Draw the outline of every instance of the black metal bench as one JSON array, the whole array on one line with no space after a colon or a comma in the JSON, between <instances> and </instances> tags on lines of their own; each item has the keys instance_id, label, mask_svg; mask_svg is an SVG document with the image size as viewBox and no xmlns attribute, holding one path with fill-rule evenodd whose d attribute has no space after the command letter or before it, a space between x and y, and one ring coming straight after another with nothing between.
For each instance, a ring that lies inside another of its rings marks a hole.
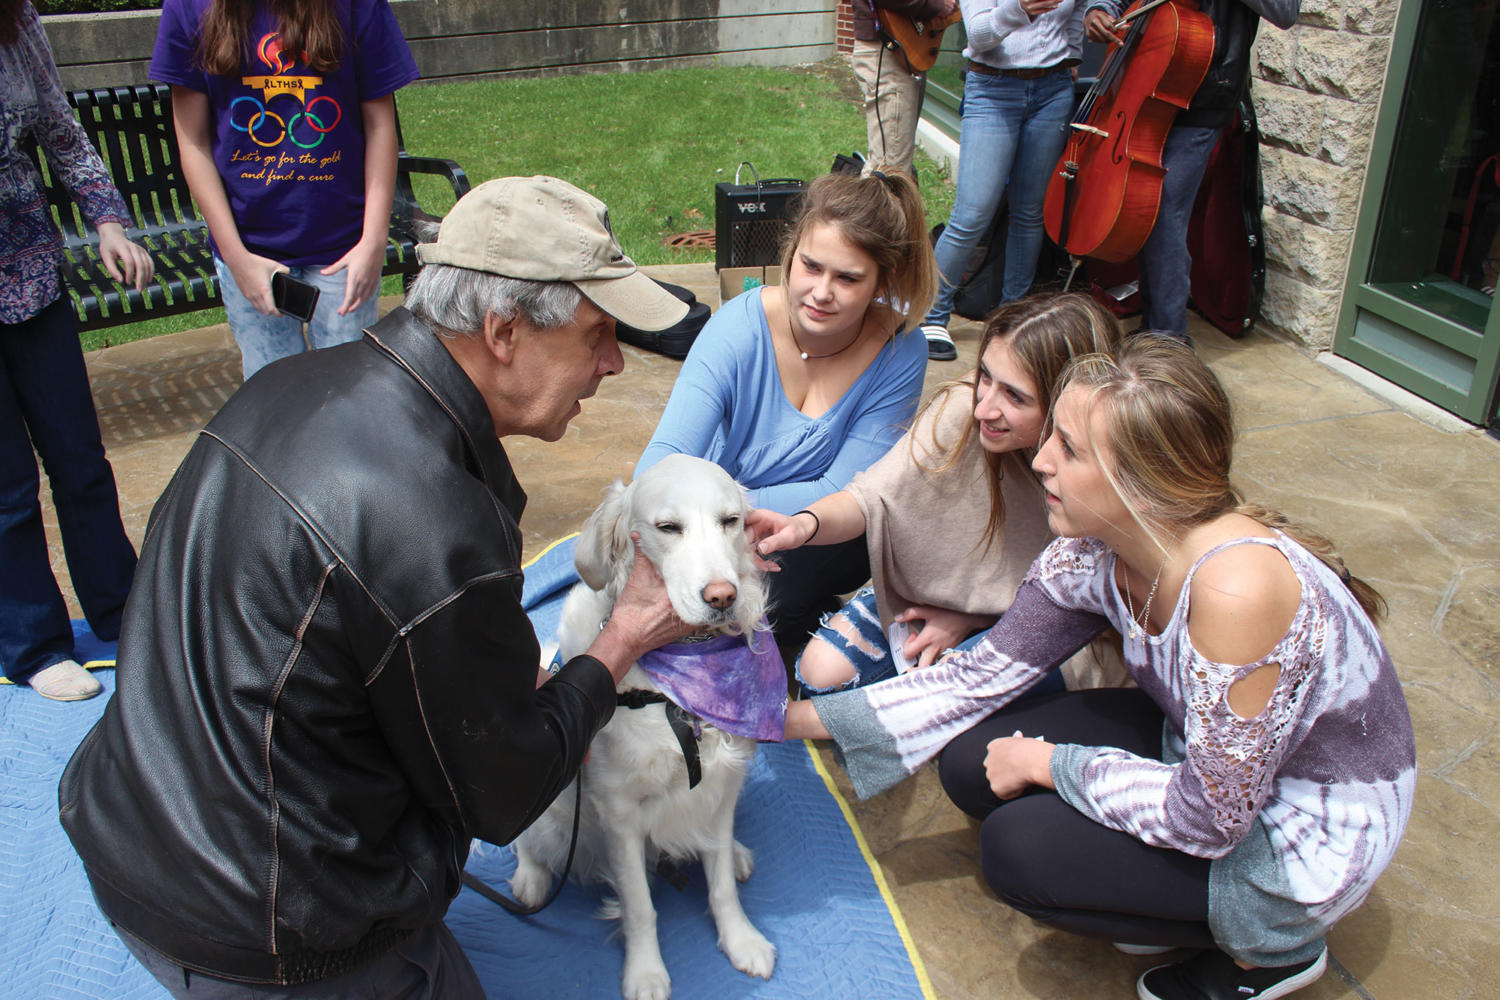
<instances>
[{"instance_id":1,"label":"black metal bench","mask_svg":"<svg viewBox=\"0 0 1500 1000\"><path fill-rule=\"evenodd\" d=\"M149 248L157 270L151 284L142 292L115 284L99 262L96 237L65 188L32 145L30 152L42 172L47 198L65 242L64 279L78 312L81 330L97 329L220 305L220 294L205 223L196 210L182 172L173 122L170 87L160 85L72 91L67 95L95 147L99 150L134 217L126 235ZM384 275L400 275L408 282L418 269L415 251L420 223L441 221L420 207L412 186L412 174L431 174L447 178L457 199L470 189L465 173L454 160L413 156L405 152L398 119L399 159Z\"/></svg>"}]
</instances>

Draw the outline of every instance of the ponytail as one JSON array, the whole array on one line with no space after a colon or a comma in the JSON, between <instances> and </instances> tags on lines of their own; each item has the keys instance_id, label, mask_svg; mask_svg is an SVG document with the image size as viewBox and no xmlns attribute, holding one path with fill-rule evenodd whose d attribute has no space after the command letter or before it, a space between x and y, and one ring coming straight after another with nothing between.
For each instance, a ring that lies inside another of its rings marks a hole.
<instances>
[{"instance_id":1,"label":"ponytail","mask_svg":"<svg viewBox=\"0 0 1500 1000\"><path fill-rule=\"evenodd\" d=\"M1258 504L1240 501L1230 509L1290 538L1315 556L1332 570L1351 593L1372 622L1378 624L1388 614L1388 605L1384 598L1371 584L1352 574L1331 540L1307 527L1291 520L1281 513Z\"/></svg>"},{"instance_id":2,"label":"ponytail","mask_svg":"<svg viewBox=\"0 0 1500 1000\"><path fill-rule=\"evenodd\" d=\"M789 272L797 248L810 228L823 223L836 227L843 238L876 261L880 274L879 293L892 311L902 318L899 330L913 329L929 309L937 293L938 271L926 227L925 209L915 182L903 171L875 169L865 176L827 173L815 179L802 197L798 215L783 241L781 262L784 275Z\"/></svg>"}]
</instances>

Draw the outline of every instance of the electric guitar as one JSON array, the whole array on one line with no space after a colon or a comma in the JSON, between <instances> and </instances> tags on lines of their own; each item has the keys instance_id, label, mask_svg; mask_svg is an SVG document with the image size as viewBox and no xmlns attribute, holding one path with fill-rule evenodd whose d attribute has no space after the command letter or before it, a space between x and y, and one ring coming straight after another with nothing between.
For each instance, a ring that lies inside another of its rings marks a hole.
<instances>
[{"instance_id":1,"label":"electric guitar","mask_svg":"<svg viewBox=\"0 0 1500 1000\"><path fill-rule=\"evenodd\" d=\"M962 15L956 4L950 12L923 20L916 20L875 4L876 30L882 39L899 47L914 73L926 72L935 64L940 50L943 34L947 27L960 20Z\"/></svg>"}]
</instances>

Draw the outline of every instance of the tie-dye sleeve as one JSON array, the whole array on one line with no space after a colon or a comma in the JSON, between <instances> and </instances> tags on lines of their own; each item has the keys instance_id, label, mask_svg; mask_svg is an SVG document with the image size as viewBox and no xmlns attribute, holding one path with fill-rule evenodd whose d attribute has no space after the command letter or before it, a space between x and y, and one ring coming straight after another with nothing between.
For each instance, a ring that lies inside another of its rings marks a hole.
<instances>
[{"instance_id":1,"label":"tie-dye sleeve","mask_svg":"<svg viewBox=\"0 0 1500 1000\"><path fill-rule=\"evenodd\" d=\"M1109 625L1096 610L1058 603L1057 573L1050 572L1060 544L1071 540L1058 540L1038 558L1010 609L973 649L953 655L936 664L873 685L812 699L818 715L843 752L845 768L860 798L872 797L904 778L934 756L953 739L1018 696Z\"/></svg>"}]
</instances>

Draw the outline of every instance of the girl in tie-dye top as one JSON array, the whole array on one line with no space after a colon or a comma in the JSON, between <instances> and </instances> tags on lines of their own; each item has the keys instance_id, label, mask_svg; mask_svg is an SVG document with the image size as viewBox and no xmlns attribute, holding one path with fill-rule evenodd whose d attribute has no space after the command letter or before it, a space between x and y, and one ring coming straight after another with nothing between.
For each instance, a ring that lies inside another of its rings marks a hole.
<instances>
[{"instance_id":1,"label":"girl in tie-dye top","mask_svg":"<svg viewBox=\"0 0 1500 1000\"><path fill-rule=\"evenodd\" d=\"M792 705L786 733L836 739L858 793L875 795L941 752L940 774L951 799L980 820L984 876L1005 902L1057 928L1114 941L1131 953L1178 947L1205 949L1189 961L1152 968L1137 983L1141 998L1280 997L1316 980L1326 965L1325 933L1362 902L1394 854L1411 812L1416 777L1413 733L1401 686L1373 622L1384 603L1368 585L1350 575L1328 541L1238 497L1228 480L1233 434L1227 398L1209 370L1186 346L1135 337L1113 362L1099 355L1076 362L1058 395L1050 430L1034 463L1047 493L1049 523L1060 537L1036 561L1006 615L975 649L887 682ZM1108 626L1122 634L1125 663L1140 689L1075 692L1009 705L1016 695Z\"/></svg>"}]
</instances>

